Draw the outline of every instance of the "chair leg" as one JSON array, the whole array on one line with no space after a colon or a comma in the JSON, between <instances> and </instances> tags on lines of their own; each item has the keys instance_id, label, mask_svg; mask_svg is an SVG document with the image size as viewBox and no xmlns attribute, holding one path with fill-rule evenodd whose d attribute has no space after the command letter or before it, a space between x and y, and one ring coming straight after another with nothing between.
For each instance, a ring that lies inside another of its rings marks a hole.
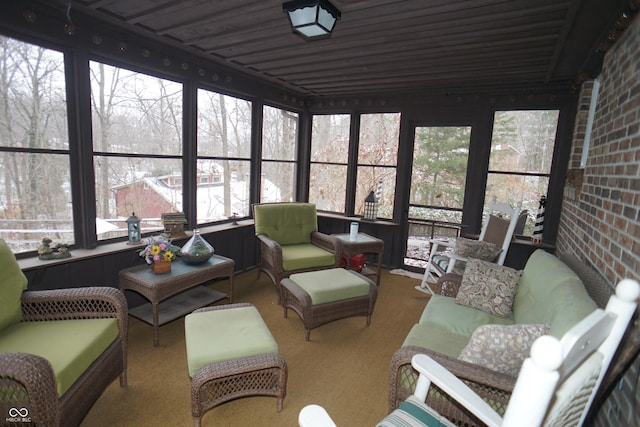
<instances>
[{"instance_id":1,"label":"chair leg","mask_svg":"<svg viewBox=\"0 0 640 427\"><path fill-rule=\"evenodd\" d=\"M424 274L420 285L414 288L426 294L435 295L435 293L428 283L428 279L432 276L437 280L436 268L434 265L434 256L438 254L439 244L434 242L430 246L428 259Z\"/></svg>"},{"instance_id":2,"label":"chair leg","mask_svg":"<svg viewBox=\"0 0 640 427\"><path fill-rule=\"evenodd\" d=\"M429 264L425 267L425 271L421 282L420 285L416 286L415 289L427 294L433 295L435 294L433 290L430 286L428 282L428 278L430 277L431 273L431 262L429 259Z\"/></svg>"}]
</instances>

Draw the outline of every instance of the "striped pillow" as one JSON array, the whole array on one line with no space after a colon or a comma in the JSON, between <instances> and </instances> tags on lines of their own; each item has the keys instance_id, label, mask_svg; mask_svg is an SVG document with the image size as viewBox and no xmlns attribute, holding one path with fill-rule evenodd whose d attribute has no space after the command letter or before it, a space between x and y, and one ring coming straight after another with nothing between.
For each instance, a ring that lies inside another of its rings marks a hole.
<instances>
[{"instance_id":1,"label":"striped pillow","mask_svg":"<svg viewBox=\"0 0 640 427\"><path fill-rule=\"evenodd\" d=\"M441 416L434 410L412 395L405 400L399 407L377 424L377 427L432 427L457 427L445 418Z\"/></svg>"}]
</instances>

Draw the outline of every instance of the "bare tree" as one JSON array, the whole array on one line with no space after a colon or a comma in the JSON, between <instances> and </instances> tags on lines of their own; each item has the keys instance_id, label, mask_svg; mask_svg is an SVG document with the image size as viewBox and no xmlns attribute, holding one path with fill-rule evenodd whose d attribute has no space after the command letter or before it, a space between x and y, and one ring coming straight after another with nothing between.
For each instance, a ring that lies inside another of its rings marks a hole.
<instances>
[{"instance_id":1,"label":"bare tree","mask_svg":"<svg viewBox=\"0 0 640 427\"><path fill-rule=\"evenodd\" d=\"M0 37L0 145L10 149L0 154L0 216L9 227L2 226L4 237L16 252L32 249L42 237L42 232L28 233L29 229L46 229L49 237L56 239L64 238L68 243L72 243L72 226L67 124L64 80L63 57L61 53L8 38ZM14 230L7 233L6 228Z\"/></svg>"},{"instance_id":2,"label":"bare tree","mask_svg":"<svg viewBox=\"0 0 640 427\"><path fill-rule=\"evenodd\" d=\"M91 97L93 105L93 111L98 123L94 123L93 143L95 151L104 152L108 151L109 137L109 132L111 128L115 104L115 95L120 84L119 69L110 67L112 71L109 80L109 87L107 87L107 75L105 69L105 65L101 63L95 63L95 66L90 67L92 83L91 88ZM110 218L109 202L110 198L109 185L109 157L103 156L100 160L101 163L98 172L96 189L97 209L97 217Z\"/></svg>"}]
</instances>

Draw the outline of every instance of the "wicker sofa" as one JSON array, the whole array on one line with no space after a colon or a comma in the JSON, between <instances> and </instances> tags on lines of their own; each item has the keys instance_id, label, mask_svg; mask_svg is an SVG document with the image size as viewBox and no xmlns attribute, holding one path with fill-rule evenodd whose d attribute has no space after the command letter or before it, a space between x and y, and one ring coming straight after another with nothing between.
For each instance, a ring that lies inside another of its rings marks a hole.
<instances>
[{"instance_id":1,"label":"wicker sofa","mask_svg":"<svg viewBox=\"0 0 640 427\"><path fill-rule=\"evenodd\" d=\"M514 376L461 360L458 357L478 326L486 324L550 324L549 334L560 338L570 327L606 301L612 289L600 280L588 280L588 289L580 277L560 259L540 249L531 255L518 282L513 303L513 319L497 317L468 306L456 304L455 297L459 289L462 277L454 274L444 275L438 282L439 294L431 297L426 306L419 321L410 331L401 348L396 351L391 361L389 405L390 410L394 409L413 392L418 376L410 365L412 356L419 353L428 354L464 381L488 402L498 412L504 412L515 381ZM477 421L439 393L432 393L427 400L439 413L460 425L477 425Z\"/></svg>"},{"instance_id":2,"label":"wicker sofa","mask_svg":"<svg viewBox=\"0 0 640 427\"><path fill-rule=\"evenodd\" d=\"M121 387L126 386L127 336L127 305L123 294L116 288L94 287L26 292L27 280L5 242L0 240L0 419L10 418L20 426L26 420L28 425L49 426L77 426L107 386L119 377Z\"/></svg>"}]
</instances>

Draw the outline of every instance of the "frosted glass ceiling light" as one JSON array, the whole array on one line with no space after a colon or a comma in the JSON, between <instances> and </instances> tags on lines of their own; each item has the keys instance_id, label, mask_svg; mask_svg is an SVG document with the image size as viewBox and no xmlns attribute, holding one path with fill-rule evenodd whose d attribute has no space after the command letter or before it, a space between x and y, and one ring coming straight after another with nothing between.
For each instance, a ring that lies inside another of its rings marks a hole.
<instances>
[{"instance_id":1,"label":"frosted glass ceiling light","mask_svg":"<svg viewBox=\"0 0 640 427\"><path fill-rule=\"evenodd\" d=\"M297 0L287 2L283 4L283 11L287 13L293 30L295 32L307 41L330 37L332 31L336 22L341 16L341 12L327 0Z\"/></svg>"}]
</instances>

